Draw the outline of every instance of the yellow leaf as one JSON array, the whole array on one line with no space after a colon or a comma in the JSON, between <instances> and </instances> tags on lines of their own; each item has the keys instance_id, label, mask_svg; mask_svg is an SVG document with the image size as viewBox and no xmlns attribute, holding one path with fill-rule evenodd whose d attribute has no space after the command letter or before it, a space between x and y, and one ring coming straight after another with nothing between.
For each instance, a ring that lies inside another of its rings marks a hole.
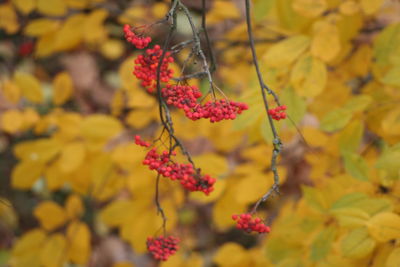
<instances>
[{"instance_id":1,"label":"yellow leaf","mask_svg":"<svg viewBox=\"0 0 400 267\"><path fill-rule=\"evenodd\" d=\"M67 217L65 211L61 206L54 202L50 201L43 201L35 208L33 213L34 215L39 221L42 227L46 230L51 231L65 224Z\"/></svg>"},{"instance_id":2,"label":"yellow leaf","mask_svg":"<svg viewBox=\"0 0 400 267\"><path fill-rule=\"evenodd\" d=\"M315 17L319 16L327 9L327 5L326 0L294 0L292 5L294 10L303 16L308 17Z\"/></svg>"},{"instance_id":3,"label":"yellow leaf","mask_svg":"<svg viewBox=\"0 0 400 267\"><path fill-rule=\"evenodd\" d=\"M114 266L111 267L135 267L135 265L133 263L129 262L118 262L112 265Z\"/></svg>"},{"instance_id":4,"label":"yellow leaf","mask_svg":"<svg viewBox=\"0 0 400 267\"><path fill-rule=\"evenodd\" d=\"M32 141L28 141L17 144L14 148L14 152L17 157L24 160L31 161L36 161L40 162L45 163L53 159L59 152L61 148L61 144L53 138L42 138Z\"/></svg>"},{"instance_id":5,"label":"yellow leaf","mask_svg":"<svg viewBox=\"0 0 400 267\"><path fill-rule=\"evenodd\" d=\"M133 143L129 144L125 144L117 146L113 151L111 155L111 157L112 161L122 168L129 168L130 166L137 165L137 164L142 162L142 161L145 156L146 150L141 147Z\"/></svg>"},{"instance_id":6,"label":"yellow leaf","mask_svg":"<svg viewBox=\"0 0 400 267\"><path fill-rule=\"evenodd\" d=\"M34 109L29 107L24 110L22 116L23 114L23 129L28 129L32 127L39 121L40 117L40 115Z\"/></svg>"},{"instance_id":7,"label":"yellow leaf","mask_svg":"<svg viewBox=\"0 0 400 267\"><path fill-rule=\"evenodd\" d=\"M290 37L284 40L277 43L270 47L267 52L262 58L262 62L267 66L272 67L283 67L287 66L291 64L309 47L310 41L309 37L302 35L298 35L296 36Z\"/></svg>"},{"instance_id":8,"label":"yellow leaf","mask_svg":"<svg viewBox=\"0 0 400 267\"><path fill-rule=\"evenodd\" d=\"M132 73L134 69L134 63L135 57L129 57L121 63L119 67L118 73L122 83L122 87L127 90L144 90L139 87L139 84L136 78Z\"/></svg>"},{"instance_id":9,"label":"yellow leaf","mask_svg":"<svg viewBox=\"0 0 400 267\"><path fill-rule=\"evenodd\" d=\"M327 71L325 63L318 59L310 56L303 56L297 61L292 70L290 78L290 82L298 95L306 97L314 97L318 95L324 91L327 81Z\"/></svg>"},{"instance_id":10,"label":"yellow leaf","mask_svg":"<svg viewBox=\"0 0 400 267\"><path fill-rule=\"evenodd\" d=\"M65 14L67 10L65 2L62 0L50 0L52 1L44 0L37 0L37 8L39 12L45 15L54 16L61 16Z\"/></svg>"},{"instance_id":11,"label":"yellow leaf","mask_svg":"<svg viewBox=\"0 0 400 267\"><path fill-rule=\"evenodd\" d=\"M68 7L76 9L84 9L89 4L90 0L65 0L66 3Z\"/></svg>"},{"instance_id":12,"label":"yellow leaf","mask_svg":"<svg viewBox=\"0 0 400 267\"><path fill-rule=\"evenodd\" d=\"M142 89L138 90L129 90L127 93L128 100L127 102L127 106L131 108L149 108L153 107L157 103L156 102L155 98L151 96Z\"/></svg>"},{"instance_id":13,"label":"yellow leaf","mask_svg":"<svg viewBox=\"0 0 400 267\"><path fill-rule=\"evenodd\" d=\"M191 192L191 194L189 194L189 198L192 200L201 202L202 203L208 203L216 201L223 193L226 187L226 181L224 178L223 180L219 180L215 183L214 187L214 191L208 196L207 196L202 192L197 191L195 192Z\"/></svg>"},{"instance_id":14,"label":"yellow leaf","mask_svg":"<svg viewBox=\"0 0 400 267\"><path fill-rule=\"evenodd\" d=\"M267 174L261 173L257 171L250 173L238 182L235 187L236 196L236 200L240 203L247 204L257 201L264 193L266 193L270 186L272 186L273 181L273 177L271 173Z\"/></svg>"},{"instance_id":15,"label":"yellow leaf","mask_svg":"<svg viewBox=\"0 0 400 267\"><path fill-rule=\"evenodd\" d=\"M24 33L29 36L37 37L52 32L56 31L59 27L60 23L56 20L45 18L38 18L40 19L31 20L28 24L24 29Z\"/></svg>"},{"instance_id":16,"label":"yellow leaf","mask_svg":"<svg viewBox=\"0 0 400 267\"><path fill-rule=\"evenodd\" d=\"M160 267L200 267L204 266L204 257L200 254L192 251L188 256L186 253L180 253L178 250L177 254L167 260L160 263Z\"/></svg>"},{"instance_id":17,"label":"yellow leaf","mask_svg":"<svg viewBox=\"0 0 400 267\"><path fill-rule=\"evenodd\" d=\"M46 167L44 174L46 182L47 190L52 191L59 189L63 186L66 181L65 173L62 172L59 167L58 164L50 164L52 165Z\"/></svg>"},{"instance_id":18,"label":"yellow leaf","mask_svg":"<svg viewBox=\"0 0 400 267\"><path fill-rule=\"evenodd\" d=\"M74 15L69 16L68 18L57 33L55 37L54 44L54 48L58 51L65 51L73 48L79 44L82 40L83 36L83 29L82 24L83 26L86 16L83 14L79 13Z\"/></svg>"},{"instance_id":19,"label":"yellow leaf","mask_svg":"<svg viewBox=\"0 0 400 267\"><path fill-rule=\"evenodd\" d=\"M100 170L103 168L99 168L95 167L92 171L97 173L96 176L92 174L93 176L92 190L92 194L97 200L104 201L112 197L120 191L123 187L125 183L125 176L124 176L116 171L112 171L111 169L106 169ZM105 164L110 163L106 162ZM93 165L95 164L97 163L93 163ZM107 165L104 167L108 167Z\"/></svg>"},{"instance_id":20,"label":"yellow leaf","mask_svg":"<svg viewBox=\"0 0 400 267\"><path fill-rule=\"evenodd\" d=\"M222 246L218 249L217 253L214 255L213 260L217 264L222 267L235 266L239 267L240 266L248 266L246 264L250 255L246 253L246 250L238 244L236 243L231 242L227 242Z\"/></svg>"},{"instance_id":21,"label":"yellow leaf","mask_svg":"<svg viewBox=\"0 0 400 267\"><path fill-rule=\"evenodd\" d=\"M321 131L315 128L309 127L303 127L301 130L301 132L306 141L308 145L319 147L324 147L327 143L329 141L329 137Z\"/></svg>"},{"instance_id":22,"label":"yellow leaf","mask_svg":"<svg viewBox=\"0 0 400 267\"><path fill-rule=\"evenodd\" d=\"M39 103L43 102L43 94L41 86L39 80L38 80L32 75L27 73L17 72L14 75L14 80L17 86L21 89L22 93L23 96L30 101L34 103Z\"/></svg>"},{"instance_id":23,"label":"yellow leaf","mask_svg":"<svg viewBox=\"0 0 400 267\"><path fill-rule=\"evenodd\" d=\"M35 56L40 57L45 57L50 55L55 52L56 52L56 38L58 34L57 30L56 32L52 32L45 35L39 37L36 44L35 51Z\"/></svg>"},{"instance_id":24,"label":"yellow leaf","mask_svg":"<svg viewBox=\"0 0 400 267\"><path fill-rule=\"evenodd\" d=\"M347 16L353 15L359 11L360 9L360 8L359 4L355 1L349 0L351 1L344 1L344 2L340 4L339 9L340 13L344 14L345 15L349 15Z\"/></svg>"},{"instance_id":25,"label":"yellow leaf","mask_svg":"<svg viewBox=\"0 0 400 267\"><path fill-rule=\"evenodd\" d=\"M67 229L66 234L67 239L69 243L68 252L68 257L73 263L85 265L89 258L91 251L90 239L91 237L90 230L86 224L78 221L75 221L70 223Z\"/></svg>"},{"instance_id":26,"label":"yellow leaf","mask_svg":"<svg viewBox=\"0 0 400 267\"><path fill-rule=\"evenodd\" d=\"M83 119L79 113L74 113L70 112L72 113L65 113L58 116L57 126L58 126L57 138L61 140L69 141L75 139L80 133L80 125Z\"/></svg>"},{"instance_id":27,"label":"yellow leaf","mask_svg":"<svg viewBox=\"0 0 400 267\"><path fill-rule=\"evenodd\" d=\"M17 19L17 15L14 9L11 4L3 4L1 5L0 6L0 29L4 29L7 34L13 34L17 32L19 28L18 20Z\"/></svg>"},{"instance_id":28,"label":"yellow leaf","mask_svg":"<svg viewBox=\"0 0 400 267\"><path fill-rule=\"evenodd\" d=\"M12 187L18 189L30 189L33 185L40 177L44 168L43 164L30 161L22 161L17 164L12 171L11 180Z\"/></svg>"},{"instance_id":29,"label":"yellow leaf","mask_svg":"<svg viewBox=\"0 0 400 267\"><path fill-rule=\"evenodd\" d=\"M86 18L84 24L80 26L82 27L83 25L83 38L87 43L95 45L96 44L102 42L104 42L107 37L107 33L106 30L103 25L104 20L107 18L108 12L107 10L103 9L96 9L90 13Z\"/></svg>"},{"instance_id":30,"label":"yellow leaf","mask_svg":"<svg viewBox=\"0 0 400 267\"><path fill-rule=\"evenodd\" d=\"M91 185L91 177L90 168L89 164L82 164L78 169L66 176L66 179L74 192L82 194L88 194L89 192L89 188Z\"/></svg>"},{"instance_id":31,"label":"yellow leaf","mask_svg":"<svg viewBox=\"0 0 400 267\"><path fill-rule=\"evenodd\" d=\"M235 190L230 190L229 185L227 185L226 191L218 200L215 204L213 210L213 220L219 229L225 229L231 227L235 224L231 217L234 214L239 214L245 211L247 204L238 202L236 197L237 197Z\"/></svg>"},{"instance_id":32,"label":"yellow leaf","mask_svg":"<svg viewBox=\"0 0 400 267\"><path fill-rule=\"evenodd\" d=\"M125 105L125 102L124 91L120 90L117 90L114 94L111 101L110 106L111 110L111 114L114 116L120 116Z\"/></svg>"},{"instance_id":33,"label":"yellow leaf","mask_svg":"<svg viewBox=\"0 0 400 267\"><path fill-rule=\"evenodd\" d=\"M19 257L23 257L25 253L26 254L32 251L37 251L37 249L41 247L46 238L46 234L44 230L36 228L36 229L30 231L25 233L16 243L13 247L12 252L12 256Z\"/></svg>"},{"instance_id":34,"label":"yellow leaf","mask_svg":"<svg viewBox=\"0 0 400 267\"><path fill-rule=\"evenodd\" d=\"M9 80L8 80L3 83L2 87L1 87L5 98L10 102L14 104L18 103L18 102L20 99L21 95L21 91L19 87L13 82Z\"/></svg>"},{"instance_id":35,"label":"yellow leaf","mask_svg":"<svg viewBox=\"0 0 400 267\"><path fill-rule=\"evenodd\" d=\"M400 262L400 247L397 247L396 249L395 247L389 255L387 259L385 267L398 267L398 266Z\"/></svg>"},{"instance_id":36,"label":"yellow leaf","mask_svg":"<svg viewBox=\"0 0 400 267\"><path fill-rule=\"evenodd\" d=\"M70 76L67 72L61 72L56 75L53 81L53 88L54 92L53 99L53 103L56 105L61 105L65 103L71 97L73 90L73 84L72 80Z\"/></svg>"},{"instance_id":37,"label":"yellow leaf","mask_svg":"<svg viewBox=\"0 0 400 267\"><path fill-rule=\"evenodd\" d=\"M110 116L97 114L98 115L92 115L87 117L82 121L81 126L81 133L83 137L91 141L95 142L99 142L106 141L109 139L114 137L122 131L122 125L119 120L115 118Z\"/></svg>"},{"instance_id":38,"label":"yellow leaf","mask_svg":"<svg viewBox=\"0 0 400 267\"><path fill-rule=\"evenodd\" d=\"M3 131L13 134L21 130L23 126L23 116L21 112L19 110L11 109L12 110L8 110L2 114L1 119L1 127Z\"/></svg>"},{"instance_id":39,"label":"yellow leaf","mask_svg":"<svg viewBox=\"0 0 400 267\"><path fill-rule=\"evenodd\" d=\"M16 6L18 10L22 12L22 13L26 15L35 9L36 5L36 0L12 0L11 2Z\"/></svg>"},{"instance_id":40,"label":"yellow leaf","mask_svg":"<svg viewBox=\"0 0 400 267\"><path fill-rule=\"evenodd\" d=\"M102 42L100 49L102 55L108 59L113 60L120 58L121 56L124 52L124 44L121 40L115 39L108 39L104 42Z\"/></svg>"},{"instance_id":41,"label":"yellow leaf","mask_svg":"<svg viewBox=\"0 0 400 267\"><path fill-rule=\"evenodd\" d=\"M126 200L118 200L112 202L104 208L102 210L100 213L100 218L102 222L111 227L120 226L129 219L131 215L128 211L132 210L134 204L130 201Z\"/></svg>"},{"instance_id":42,"label":"yellow leaf","mask_svg":"<svg viewBox=\"0 0 400 267\"><path fill-rule=\"evenodd\" d=\"M382 5L384 1L382 0L360 0L360 4L362 9L363 9L364 13L368 15L371 15L375 13L379 10Z\"/></svg>"},{"instance_id":43,"label":"yellow leaf","mask_svg":"<svg viewBox=\"0 0 400 267\"><path fill-rule=\"evenodd\" d=\"M149 124L154 118L153 114L147 110L145 109L140 109L138 110L134 110L128 113L128 114L125 119L128 125L138 129L142 128Z\"/></svg>"},{"instance_id":44,"label":"yellow leaf","mask_svg":"<svg viewBox=\"0 0 400 267\"><path fill-rule=\"evenodd\" d=\"M78 218L83 214L85 210L81 199L80 196L79 196L75 194L71 194L66 201L65 206L66 212L69 219L74 219Z\"/></svg>"},{"instance_id":45,"label":"yellow leaf","mask_svg":"<svg viewBox=\"0 0 400 267\"><path fill-rule=\"evenodd\" d=\"M373 217L367 222L367 226L370 234L374 239L380 242L386 242L390 240L400 238L400 216L397 214L389 212L383 212L379 213Z\"/></svg>"},{"instance_id":46,"label":"yellow leaf","mask_svg":"<svg viewBox=\"0 0 400 267\"><path fill-rule=\"evenodd\" d=\"M339 32L337 26L325 20L321 20L316 22L313 26L313 39L311 45L311 54L325 62L329 62L333 60L339 53L341 49L340 39Z\"/></svg>"},{"instance_id":47,"label":"yellow leaf","mask_svg":"<svg viewBox=\"0 0 400 267\"><path fill-rule=\"evenodd\" d=\"M226 158L225 158L214 153L207 153L199 156L193 157L193 159L196 163L196 167L201 168L202 173L211 175L212 177L216 177L220 176L224 174L228 171L228 164Z\"/></svg>"},{"instance_id":48,"label":"yellow leaf","mask_svg":"<svg viewBox=\"0 0 400 267\"><path fill-rule=\"evenodd\" d=\"M57 233L50 236L49 236L44 245L39 256L42 263L44 267L61 267L64 265L64 261L66 260L65 254L65 250L67 247L67 242L65 238L62 234Z\"/></svg>"},{"instance_id":49,"label":"yellow leaf","mask_svg":"<svg viewBox=\"0 0 400 267\"><path fill-rule=\"evenodd\" d=\"M351 59L350 64L350 71L356 75L361 76L365 76L370 71L372 60L372 49L370 45L364 44L366 45L361 45L354 53L354 54Z\"/></svg>"},{"instance_id":50,"label":"yellow leaf","mask_svg":"<svg viewBox=\"0 0 400 267\"><path fill-rule=\"evenodd\" d=\"M362 227L363 228L357 228L353 230L345 236L341 243L341 251L343 255L348 258L355 259L362 258L371 253L375 246L376 242L370 237L366 228Z\"/></svg>"},{"instance_id":51,"label":"yellow leaf","mask_svg":"<svg viewBox=\"0 0 400 267\"><path fill-rule=\"evenodd\" d=\"M166 3L161 2L157 2L152 5L152 12L153 16L157 19L162 19L168 11L168 5L166 5Z\"/></svg>"},{"instance_id":52,"label":"yellow leaf","mask_svg":"<svg viewBox=\"0 0 400 267\"><path fill-rule=\"evenodd\" d=\"M211 24L213 24L229 19L240 19L240 14L238 9L235 3L225 1L217 0L215 1L214 1L212 10L207 14L207 22Z\"/></svg>"},{"instance_id":53,"label":"yellow leaf","mask_svg":"<svg viewBox=\"0 0 400 267\"><path fill-rule=\"evenodd\" d=\"M67 144L62 148L60 158L58 159L58 163L60 167L60 170L66 173L76 170L84 161L86 153L86 150L83 143L78 141L76 142L72 142Z\"/></svg>"}]
</instances>

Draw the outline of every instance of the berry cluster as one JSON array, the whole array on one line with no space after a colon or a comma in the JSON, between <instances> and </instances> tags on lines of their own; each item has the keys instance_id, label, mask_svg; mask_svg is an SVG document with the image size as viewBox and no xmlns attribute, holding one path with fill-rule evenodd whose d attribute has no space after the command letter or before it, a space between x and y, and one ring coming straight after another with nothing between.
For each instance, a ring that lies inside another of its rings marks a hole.
<instances>
[{"instance_id":1,"label":"berry cluster","mask_svg":"<svg viewBox=\"0 0 400 267\"><path fill-rule=\"evenodd\" d=\"M168 104L184 110L187 117L194 121L203 118L210 119L211 122L217 122L222 120L235 119L237 114L241 114L243 110L247 110L248 108L247 104L221 99L215 102L211 101L206 102L204 105L197 103L197 99L201 97L202 95L200 91L196 86L182 85L168 85L162 89L162 94Z\"/></svg>"},{"instance_id":2,"label":"berry cluster","mask_svg":"<svg viewBox=\"0 0 400 267\"><path fill-rule=\"evenodd\" d=\"M159 45L155 45L153 49L146 49L145 54L138 56L134 61L136 65L134 69L133 74L140 80L142 80L142 86L147 88L149 93L153 93L156 88L157 70L160 59L163 53L163 51ZM166 52L161 65L160 72L160 81L166 83L171 79L173 74L173 70L169 68L169 63L175 62L171 56L170 52Z\"/></svg>"},{"instance_id":3,"label":"berry cluster","mask_svg":"<svg viewBox=\"0 0 400 267\"><path fill-rule=\"evenodd\" d=\"M141 146L145 147L149 147L150 145L150 143L143 140L141 138L139 135L135 135L135 144Z\"/></svg>"},{"instance_id":4,"label":"berry cluster","mask_svg":"<svg viewBox=\"0 0 400 267\"><path fill-rule=\"evenodd\" d=\"M203 118L210 119L210 122L218 122L222 120L232 120L236 118L237 114L241 114L243 111L248 109L247 104L233 101L228 101L224 99L219 100L214 102L210 100L203 105L198 105L190 109L184 109L187 117L193 120L197 120Z\"/></svg>"},{"instance_id":5,"label":"berry cluster","mask_svg":"<svg viewBox=\"0 0 400 267\"><path fill-rule=\"evenodd\" d=\"M158 260L166 261L169 257L175 254L179 247L178 248L179 239L172 236L165 237L161 236L156 238L150 237L147 238L147 248L155 259Z\"/></svg>"},{"instance_id":6,"label":"berry cluster","mask_svg":"<svg viewBox=\"0 0 400 267\"><path fill-rule=\"evenodd\" d=\"M126 24L125 24L123 29L125 37L125 38L128 42L132 44L138 49L142 49L148 46L148 45L151 41L152 40L151 37L143 37L136 35L133 31L132 33L130 25Z\"/></svg>"},{"instance_id":7,"label":"berry cluster","mask_svg":"<svg viewBox=\"0 0 400 267\"><path fill-rule=\"evenodd\" d=\"M191 192L198 191L202 191L207 195L214 190L213 186L216 180L208 175L201 176L194 168L192 164L185 164L175 163L170 160L170 155L176 155L176 152L169 153L168 151L164 151L159 155L154 147L147 154L142 164L149 166L149 170L156 170L159 174L172 180L178 180L183 187Z\"/></svg>"},{"instance_id":8,"label":"berry cluster","mask_svg":"<svg viewBox=\"0 0 400 267\"><path fill-rule=\"evenodd\" d=\"M281 119L285 119L287 116L285 112L285 111L287 107L284 105L280 106L279 106L273 109L269 109L268 112L269 115L271 115L272 119L278 120L279 121Z\"/></svg>"},{"instance_id":9,"label":"berry cluster","mask_svg":"<svg viewBox=\"0 0 400 267\"><path fill-rule=\"evenodd\" d=\"M253 220L251 214L249 214L243 213L245 214L237 215L232 215L232 219L236 221L237 221L236 228L241 229L247 232L247 233L251 233L252 231L260 233L269 233L270 231L270 227L265 225L260 218L254 218Z\"/></svg>"},{"instance_id":10,"label":"berry cluster","mask_svg":"<svg viewBox=\"0 0 400 267\"><path fill-rule=\"evenodd\" d=\"M165 98L168 105L172 105L180 109L189 110L194 107L198 105L196 100L202 96L200 91L197 86L181 85L168 85L162 89L162 96Z\"/></svg>"}]
</instances>

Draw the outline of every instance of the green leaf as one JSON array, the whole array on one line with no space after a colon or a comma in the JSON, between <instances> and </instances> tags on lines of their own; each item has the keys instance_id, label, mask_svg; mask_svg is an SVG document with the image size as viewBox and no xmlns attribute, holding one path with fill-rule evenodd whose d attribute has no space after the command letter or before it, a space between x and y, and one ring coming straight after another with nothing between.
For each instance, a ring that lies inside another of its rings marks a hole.
<instances>
[{"instance_id":1,"label":"green leaf","mask_svg":"<svg viewBox=\"0 0 400 267\"><path fill-rule=\"evenodd\" d=\"M377 64L381 66L385 66L390 64L390 59L394 52L399 51L400 43L400 23L396 23L384 28L378 35L375 40L374 47L374 56Z\"/></svg>"},{"instance_id":2,"label":"green leaf","mask_svg":"<svg viewBox=\"0 0 400 267\"><path fill-rule=\"evenodd\" d=\"M330 112L323 117L321 121L320 128L325 131L330 132L332 132L340 129L346 126L352 118L353 114L352 112L346 109L340 108L339 108Z\"/></svg>"},{"instance_id":3,"label":"green leaf","mask_svg":"<svg viewBox=\"0 0 400 267\"><path fill-rule=\"evenodd\" d=\"M289 86L284 89L282 93L281 98L282 103L286 105L288 108L286 112L293 122L293 123L291 121L287 121L287 124L292 127L293 127L299 123L306 113L307 105L304 99L296 94L293 88L294 87ZM293 125L294 122L295 125Z\"/></svg>"},{"instance_id":4,"label":"green leaf","mask_svg":"<svg viewBox=\"0 0 400 267\"><path fill-rule=\"evenodd\" d=\"M400 65L389 70L382 79L382 82L386 84L394 86L399 86L400 88Z\"/></svg>"},{"instance_id":5,"label":"green leaf","mask_svg":"<svg viewBox=\"0 0 400 267\"><path fill-rule=\"evenodd\" d=\"M384 170L386 173L386 178L392 179L395 180L399 179L400 175L399 169L400 155L400 143L384 151L380 156L376 163L375 167L379 169Z\"/></svg>"},{"instance_id":6,"label":"green leaf","mask_svg":"<svg viewBox=\"0 0 400 267\"><path fill-rule=\"evenodd\" d=\"M251 126L258 122L259 118L265 114L264 106L260 104L255 104L257 105L250 106L249 110L248 110L244 112L234 120L233 127L234 130L241 130Z\"/></svg>"},{"instance_id":7,"label":"green leaf","mask_svg":"<svg viewBox=\"0 0 400 267\"><path fill-rule=\"evenodd\" d=\"M355 112L359 112L365 110L373 100L372 97L371 97L367 95L361 95L353 97L348 101L347 101L343 108L348 110L354 113Z\"/></svg>"},{"instance_id":8,"label":"green leaf","mask_svg":"<svg viewBox=\"0 0 400 267\"><path fill-rule=\"evenodd\" d=\"M269 122L269 121L266 116L265 118L262 119L260 125L260 131L263 138L267 144L272 144L273 139L273 135ZM275 126L277 126L276 124Z\"/></svg>"},{"instance_id":9,"label":"green leaf","mask_svg":"<svg viewBox=\"0 0 400 267\"><path fill-rule=\"evenodd\" d=\"M332 213L339 222L340 226L343 227L353 228L355 227L364 226L367 220L370 218L369 214L361 209L358 208L348 207L332 210Z\"/></svg>"},{"instance_id":10,"label":"green leaf","mask_svg":"<svg viewBox=\"0 0 400 267\"><path fill-rule=\"evenodd\" d=\"M332 227L330 227L323 229L317 236L311 246L311 252L310 259L313 261L319 261L325 258L329 253L331 249L331 247L336 235L336 229Z\"/></svg>"},{"instance_id":11,"label":"green leaf","mask_svg":"<svg viewBox=\"0 0 400 267\"><path fill-rule=\"evenodd\" d=\"M362 138L364 128L362 122L358 120L354 120L349 124L340 132L339 137L339 147L341 152L355 152L358 148Z\"/></svg>"},{"instance_id":12,"label":"green leaf","mask_svg":"<svg viewBox=\"0 0 400 267\"><path fill-rule=\"evenodd\" d=\"M307 203L308 204L313 208L320 212L325 213L327 210L327 202L323 194L320 190L318 190L315 188L306 186L302 186L302 190L303 196Z\"/></svg>"},{"instance_id":13,"label":"green leaf","mask_svg":"<svg viewBox=\"0 0 400 267\"><path fill-rule=\"evenodd\" d=\"M365 160L360 155L353 153L352 153L347 152L343 153L345 169L351 176L359 180L363 181L367 181L368 179L368 166Z\"/></svg>"},{"instance_id":14,"label":"green leaf","mask_svg":"<svg viewBox=\"0 0 400 267\"><path fill-rule=\"evenodd\" d=\"M331 210L337 209L344 208L351 206L366 199L368 199L368 197L366 194L359 192L354 192L356 193L352 193L342 196L340 199L333 203Z\"/></svg>"},{"instance_id":15,"label":"green leaf","mask_svg":"<svg viewBox=\"0 0 400 267\"><path fill-rule=\"evenodd\" d=\"M341 244L341 252L344 256L349 258L354 259L362 258L370 253L375 247L376 243L369 235L366 227L360 227L362 228L357 228L348 233L342 241Z\"/></svg>"},{"instance_id":16,"label":"green leaf","mask_svg":"<svg viewBox=\"0 0 400 267\"><path fill-rule=\"evenodd\" d=\"M254 3L253 8L254 13L253 15L256 22L257 22L265 18L269 13L274 6L275 4L275 0L271 0L267 1L263 0L259 0Z\"/></svg>"}]
</instances>

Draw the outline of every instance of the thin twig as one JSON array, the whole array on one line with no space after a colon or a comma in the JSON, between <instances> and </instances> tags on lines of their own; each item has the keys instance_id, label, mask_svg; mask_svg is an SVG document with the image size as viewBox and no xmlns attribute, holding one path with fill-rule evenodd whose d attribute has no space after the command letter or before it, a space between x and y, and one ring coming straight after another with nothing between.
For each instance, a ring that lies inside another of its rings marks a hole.
<instances>
[{"instance_id":1,"label":"thin twig","mask_svg":"<svg viewBox=\"0 0 400 267\"><path fill-rule=\"evenodd\" d=\"M210 62L210 66L209 70L211 73L215 71L217 66L216 64L216 60L214 55L212 47L208 33L206 25L206 0L202 0L202 24L201 28L204 34L206 40L207 48L209 56Z\"/></svg>"},{"instance_id":2,"label":"thin twig","mask_svg":"<svg viewBox=\"0 0 400 267\"><path fill-rule=\"evenodd\" d=\"M261 203L266 201L274 192L279 193L279 175L277 169L277 159L282 149L282 144L280 138L278 134L272 118L268 113L268 109L269 110L266 92L272 95L279 106L279 100L277 96L265 83L262 76L259 66L255 48L254 40L251 23L250 8L250 0L245 0L246 17L247 29L249 40L251 50L252 54L253 63L255 67L258 79L260 86L262 96L269 123L273 136L273 151L271 161L271 168L270 168L273 173L274 178L274 182L272 186L267 193L263 195L261 199L257 202L252 210L252 214L256 211L258 207Z\"/></svg>"}]
</instances>

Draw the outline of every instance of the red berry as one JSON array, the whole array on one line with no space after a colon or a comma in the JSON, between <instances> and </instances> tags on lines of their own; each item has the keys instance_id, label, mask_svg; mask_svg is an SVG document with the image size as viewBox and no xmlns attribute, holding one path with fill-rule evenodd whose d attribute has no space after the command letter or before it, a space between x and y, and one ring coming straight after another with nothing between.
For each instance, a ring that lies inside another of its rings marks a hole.
<instances>
[{"instance_id":1,"label":"red berry","mask_svg":"<svg viewBox=\"0 0 400 267\"><path fill-rule=\"evenodd\" d=\"M232 215L232 219L236 221L237 221L236 227L237 229L241 229L249 233L253 232L252 231L260 233L269 233L270 231L270 227L263 224L261 219L259 218L252 219L252 218L251 214L250 214L245 213L238 216L239 215Z\"/></svg>"}]
</instances>

